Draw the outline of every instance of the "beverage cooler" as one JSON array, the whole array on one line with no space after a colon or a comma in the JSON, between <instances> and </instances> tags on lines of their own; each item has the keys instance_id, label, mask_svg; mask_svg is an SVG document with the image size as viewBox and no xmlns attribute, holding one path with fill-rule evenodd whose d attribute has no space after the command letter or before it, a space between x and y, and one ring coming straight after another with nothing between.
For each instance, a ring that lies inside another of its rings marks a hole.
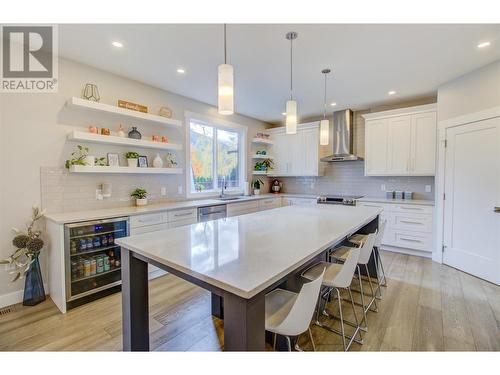
<instances>
[{"instance_id":1,"label":"beverage cooler","mask_svg":"<svg viewBox=\"0 0 500 375\"><path fill-rule=\"evenodd\" d=\"M121 247L115 244L116 239L127 236L129 232L129 222L127 217L119 218L69 224L65 225L65 261L66 299L67 307L71 308L120 290L121 286Z\"/></svg>"}]
</instances>

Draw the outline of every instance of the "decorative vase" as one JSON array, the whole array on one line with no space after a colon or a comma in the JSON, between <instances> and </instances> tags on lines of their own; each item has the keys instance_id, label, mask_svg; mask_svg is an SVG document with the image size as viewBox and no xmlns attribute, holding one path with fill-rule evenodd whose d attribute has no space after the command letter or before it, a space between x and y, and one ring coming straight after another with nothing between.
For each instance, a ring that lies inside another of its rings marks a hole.
<instances>
[{"instance_id":1,"label":"decorative vase","mask_svg":"<svg viewBox=\"0 0 500 375\"><path fill-rule=\"evenodd\" d=\"M25 284L24 294L23 299L23 305L28 306L33 306L38 304L46 299L43 283L39 260L37 256L34 261L31 265L26 275Z\"/></svg>"},{"instance_id":2,"label":"decorative vase","mask_svg":"<svg viewBox=\"0 0 500 375\"><path fill-rule=\"evenodd\" d=\"M128 133L128 137L134 139L141 139L142 137L141 133L137 130L137 127L132 127L132 130Z\"/></svg>"},{"instance_id":3,"label":"decorative vase","mask_svg":"<svg viewBox=\"0 0 500 375\"><path fill-rule=\"evenodd\" d=\"M125 133L121 124L119 125L119 129L117 133L118 137L126 137Z\"/></svg>"},{"instance_id":4,"label":"decorative vase","mask_svg":"<svg viewBox=\"0 0 500 375\"><path fill-rule=\"evenodd\" d=\"M89 83L86 83L83 89L82 96L83 98L88 100L91 101L99 102L100 101L100 97L99 92L97 85Z\"/></svg>"},{"instance_id":5,"label":"decorative vase","mask_svg":"<svg viewBox=\"0 0 500 375\"><path fill-rule=\"evenodd\" d=\"M163 166L163 161L158 152L153 160L153 167L156 168L162 168Z\"/></svg>"},{"instance_id":6,"label":"decorative vase","mask_svg":"<svg viewBox=\"0 0 500 375\"><path fill-rule=\"evenodd\" d=\"M84 159L84 163L87 165L91 166L95 166L95 156L91 155L87 155Z\"/></svg>"},{"instance_id":7,"label":"decorative vase","mask_svg":"<svg viewBox=\"0 0 500 375\"><path fill-rule=\"evenodd\" d=\"M148 199L146 198L141 198L143 199L137 198L136 199L136 206L143 206L147 205L148 201Z\"/></svg>"},{"instance_id":8,"label":"decorative vase","mask_svg":"<svg viewBox=\"0 0 500 375\"><path fill-rule=\"evenodd\" d=\"M138 165L138 159L136 158L129 158L128 160L127 158L128 167L137 167Z\"/></svg>"}]
</instances>

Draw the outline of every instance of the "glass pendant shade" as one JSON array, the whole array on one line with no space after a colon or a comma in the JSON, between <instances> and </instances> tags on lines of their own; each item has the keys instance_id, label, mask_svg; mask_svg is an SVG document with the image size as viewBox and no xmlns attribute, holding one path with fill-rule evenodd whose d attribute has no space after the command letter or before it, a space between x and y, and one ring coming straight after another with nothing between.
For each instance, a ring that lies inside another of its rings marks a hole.
<instances>
[{"instance_id":1,"label":"glass pendant shade","mask_svg":"<svg viewBox=\"0 0 500 375\"><path fill-rule=\"evenodd\" d=\"M286 134L296 134L297 132L297 102L293 100L289 100L286 104L286 119L285 123L286 127Z\"/></svg>"},{"instance_id":2,"label":"glass pendant shade","mask_svg":"<svg viewBox=\"0 0 500 375\"><path fill-rule=\"evenodd\" d=\"M234 113L234 73L233 66L228 64L222 64L218 66L218 113L225 115L230 115Z\"/></svg>"},{"instance_id":3,"label":"glass pendant shade","mask_svg":"<svg viewBox=\"0 0 500 375\"><path fill-rule=\"evenodd\" d=\"M330 120L324 119L320 121L320 145L328 145L329 143L329 121Z\"/></svg>"}]
</instances>

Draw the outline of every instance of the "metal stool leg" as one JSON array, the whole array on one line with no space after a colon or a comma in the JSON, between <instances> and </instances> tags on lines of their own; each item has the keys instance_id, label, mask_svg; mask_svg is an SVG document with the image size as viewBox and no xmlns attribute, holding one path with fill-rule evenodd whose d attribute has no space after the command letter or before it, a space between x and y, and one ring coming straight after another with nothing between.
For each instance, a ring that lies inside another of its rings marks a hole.
<instances>
[{"instance_id":1,"label":"metal stool leg","mask_svg":"<svg viewBox=\"0 0 500 375\"><path fill-rule=\"evenodd\" d=\"M364 298L364 294L362 282L360 269L359 264L357 267L359 284L360 288L361 301L363 313L363 318L365 325L365 329L368 330L367 317Z\"/></svg>"},{"instance_id":2,"label":"metal stool leg","mask_svg":"<svg viewBox=\"0 0 500 375\"><path fill-rule=\"evenodd\" d=\"M335 288L337 295L339 310L340 319L341 325L341 330L343 345L344 351L347 351L346 340L345 334L343 317L341 301L340 292L337 288Z\"/></svg>"},{"instance_id":3,"label":"metal stool leg","mask_svg":"<svg viewBox=\"0 0 500 375\"><path fill-rule=\"evenodd\" d=\"M373 310L371 311L378 312L378 307L377 305L375 291L374 291L372 283L371 278L368 267L365 263L365 268L367 275L370 288L372 296L373 296L371 301L370 301L368 309L369 308L370 308L373 303L375 306L375 310Z\"/></svg>"},{"instance_id":4,"label":"metal stool leg","mask_svg":"<svg viewBox=\"0 0 500 375\"><path fill-rule=\"evenodd\" d=\"M379 264L381 269L383 278L382 277L383 282L379 285L382 286L387 287L387 281L385 271L384 269L382 260L380 254L380 249L377 249L378 264Z\"/></svg>"},{"instance_id":5,"label":"metal stool leg","mask_svg":"<svg viewBox=\"0 0 500 375\"><path fill-rule=\"evenodd\" d=\"M315 344L312 334L310 326L308 329L310 340L312 345L313 351L317 351L316 350Z\"/></svg>"},{"instance_id":6,"label":"metal stool leg","mask_svg":"<svg viewBox=\"0 0 500 375\"><path fill-rule=\"evenodd\" d=\"M357 314L355 310L355 307L353 298L350 287L348 287L347 290L348 290L351 301L351 304L355 320L357 326L355 331L353 335L354 338L358 332L359 334L361 345L363 342L363 337L361 332L361 328L358 319Z\"/></svg>"}]
</instances>

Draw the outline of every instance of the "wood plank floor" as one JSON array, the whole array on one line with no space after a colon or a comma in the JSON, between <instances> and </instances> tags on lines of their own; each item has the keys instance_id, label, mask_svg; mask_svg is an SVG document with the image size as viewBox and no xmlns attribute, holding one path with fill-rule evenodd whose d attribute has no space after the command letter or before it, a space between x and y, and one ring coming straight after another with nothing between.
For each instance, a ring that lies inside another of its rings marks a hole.
<instances>
[{"instance_id":1,"label":"wood plank floor","mask_svg":"<svg viewBox=\"0 0 500 375\"><path fill-rule=\"evenodd\" d=\"M500 287L476 278L452 268L435 263L427 259L388 252L381 252L388 278L388 287L382 289L383 299L378 303L379 311L368 315L368 333L363 333L364 345L353 344L352 350L374 351L387 350L407 351L446 350L500 350ZM65 315L61 315L50 299L34 307L11 306L12 312L0 316L0 351L64 350L89 351L113 351L121 349L121 296L119 293L72 310ZM150 316L151 348L160 351L210 351L223 349L223 322L210 315L210 295L205 291L171 275L167 275L150 282ZM335 351L343 349L340 337L313 325L312 331L318 351ZM345 318L355 320L349 303L343 302ZM312 348L305 334L298 342L305 351ZM328 308L334 313L339 310L334 300ZM359 301L359 295L355 294L355 299ZM360 307L356 313L361 316Z\"/></svg>"}]
</instances>

